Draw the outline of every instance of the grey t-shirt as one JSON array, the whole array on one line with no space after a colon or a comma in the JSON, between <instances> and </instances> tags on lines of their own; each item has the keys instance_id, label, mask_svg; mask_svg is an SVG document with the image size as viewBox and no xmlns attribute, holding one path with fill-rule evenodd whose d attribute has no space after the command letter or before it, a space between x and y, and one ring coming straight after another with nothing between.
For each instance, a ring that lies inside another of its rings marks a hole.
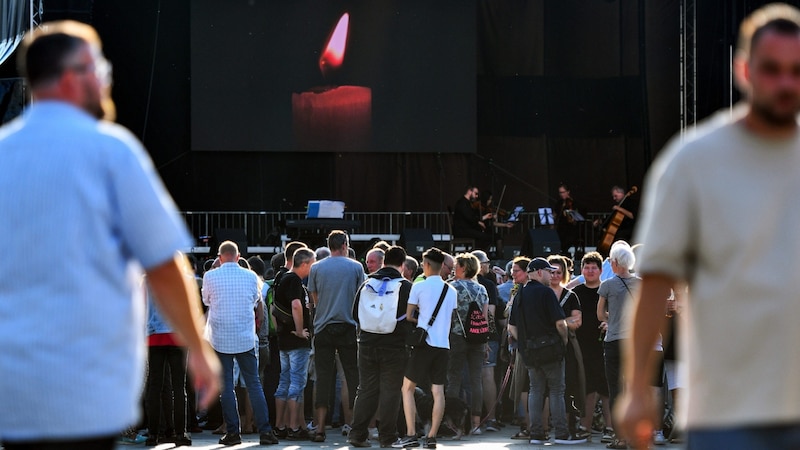
<instances>
[{"instance_id":1,"label":"grey t-shirt","mask_svg":"<svg viewBox=\"0 0 800 450\"><path fill-rule=\"evenodd\" d=\"M608 329L604 341L609 342L629 337L629 327L627 318L628 312L632 298L631 292L636 293L639 288L640 278L636 277L625 278L624 282L618 275L602 282L598 290L598 295L605 298L609 315L608 322Z\"/></svg>"},{"instance_id":2,"label":"grey t-shirt","mask_svg":"<svg viewBox=\"0 0 800 450\"><path fill-rule=\"evenodd\" d=\"M308 292L317 292L318 300L314 321L314 332L318 333L323 330L326 325L334 323L346 323L356 325L352 312L355 295L360 286L366 278L363 267L359 262L344 256L331 256L312 265L308 280Z\"/></svg>"}]
</instances>

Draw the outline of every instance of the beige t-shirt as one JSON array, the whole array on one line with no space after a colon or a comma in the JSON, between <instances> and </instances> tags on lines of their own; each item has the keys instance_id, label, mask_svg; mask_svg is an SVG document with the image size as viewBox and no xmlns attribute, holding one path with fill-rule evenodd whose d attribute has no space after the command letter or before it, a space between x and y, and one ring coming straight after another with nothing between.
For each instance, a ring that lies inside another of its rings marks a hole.
<instances>
[{"instance_id":1,"label":"beige t-shirt","mask_svg":"<svg viewBox=\"0 0 800 450\"><path fill-rule=\"evenodd\" d=\"M636 242L642 242L637 274L665 273L690 282L690 297L681 336L679 357L688 362L687 392L681 395L683 418L692 427L753 425L800 420L800 289L794 284L800 268L800 133L789 139L764 139L749 132L741 122L729 120L723 123L713 122L698 129L697 136L682 143L677 139L651 168L645 186L645 199Z\"/></svg>"}]
</instances>

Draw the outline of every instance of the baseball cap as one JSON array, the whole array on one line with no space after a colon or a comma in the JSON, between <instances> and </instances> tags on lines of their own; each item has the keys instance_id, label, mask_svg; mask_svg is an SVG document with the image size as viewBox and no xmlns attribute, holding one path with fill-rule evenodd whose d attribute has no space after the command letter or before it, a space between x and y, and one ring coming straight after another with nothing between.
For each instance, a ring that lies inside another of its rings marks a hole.
<instances>
[{"instance_id":1,"label":"baseball cap","mask_svg":"<svg viewBox=\"0 0 800 450\"><path fill-rule=\"evenodd\" d=\"M487 255L484 251L480 250L475 250L470 253L477 258L480 263L490 262L490 261Z\"/></svg>"},{"instance_id":2,"label":"baseball cap","mask_svg":"<svg viewBox=\"0 0 800 450\"><path fill-rule=\"evenodd\" d=\"M550 265L546 259L538 257L531 260L527 267L527 272L531 272L533 271L545 269L550 271L554 271L558 269L557 267Z\"/></svg>"}]
</instances>

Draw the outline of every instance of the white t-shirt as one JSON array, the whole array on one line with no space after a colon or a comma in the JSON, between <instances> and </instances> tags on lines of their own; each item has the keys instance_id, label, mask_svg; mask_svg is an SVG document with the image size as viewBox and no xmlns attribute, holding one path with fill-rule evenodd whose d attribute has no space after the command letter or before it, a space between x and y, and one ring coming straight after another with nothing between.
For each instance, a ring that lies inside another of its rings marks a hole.
<instances>
[{"instance_id":1,"label":"white t-shirt","mask_svg":"<svg viewBox=\"0 0 800 450\"><path fill-rule=\"evenodd\" d=\"M444 286L444 282L438 274L427 278L423 281L413 284L410 293L408 303L418 305L419 313L417 326L428 330L427 345L434 347L450 349L449 334L453 311L457 304L457 293L454 287L449 286L441 307L433 324L428 328L428 323L435 309Z\"/></svg>"},{"instance_id":2,"label":"white t-shirt","mask_svg":"<svg viewBox=\"0 0 800 450\"><path fill-rule=\"evenodd\" d=\"M703 125L693 139L673 142L651 168L644 189L646 195L636 241L645 244L640 252L637 274L663 274L689 281L690 293L680 343L680 357L687 361L687 392L682 394L683 418L692 427L724 427L800 421L800 353L792 349L800 340L800 293L790 281L797 276L795 261L800 250L800 132L787 139L764 139L749 132L742 123L728 121Z\"/></svg>"}]
</instances>

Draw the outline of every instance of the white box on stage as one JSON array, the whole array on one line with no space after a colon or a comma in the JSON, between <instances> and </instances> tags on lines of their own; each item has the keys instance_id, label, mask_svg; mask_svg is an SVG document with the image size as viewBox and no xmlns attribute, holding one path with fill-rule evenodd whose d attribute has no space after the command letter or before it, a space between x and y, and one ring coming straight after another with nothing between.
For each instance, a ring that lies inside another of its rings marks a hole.
<instances>
[{"instance_id":1,"label":"white box on stage","mask_svg":"<svg viewBox=\"0 0 800 450\"><path fill-rule=\"evenodd\" d=\"M343 219L344 215L345 203L341 201L319 200L309 201L307 208L307 219L317 218Z\"/></svg>"}]
</instances>

